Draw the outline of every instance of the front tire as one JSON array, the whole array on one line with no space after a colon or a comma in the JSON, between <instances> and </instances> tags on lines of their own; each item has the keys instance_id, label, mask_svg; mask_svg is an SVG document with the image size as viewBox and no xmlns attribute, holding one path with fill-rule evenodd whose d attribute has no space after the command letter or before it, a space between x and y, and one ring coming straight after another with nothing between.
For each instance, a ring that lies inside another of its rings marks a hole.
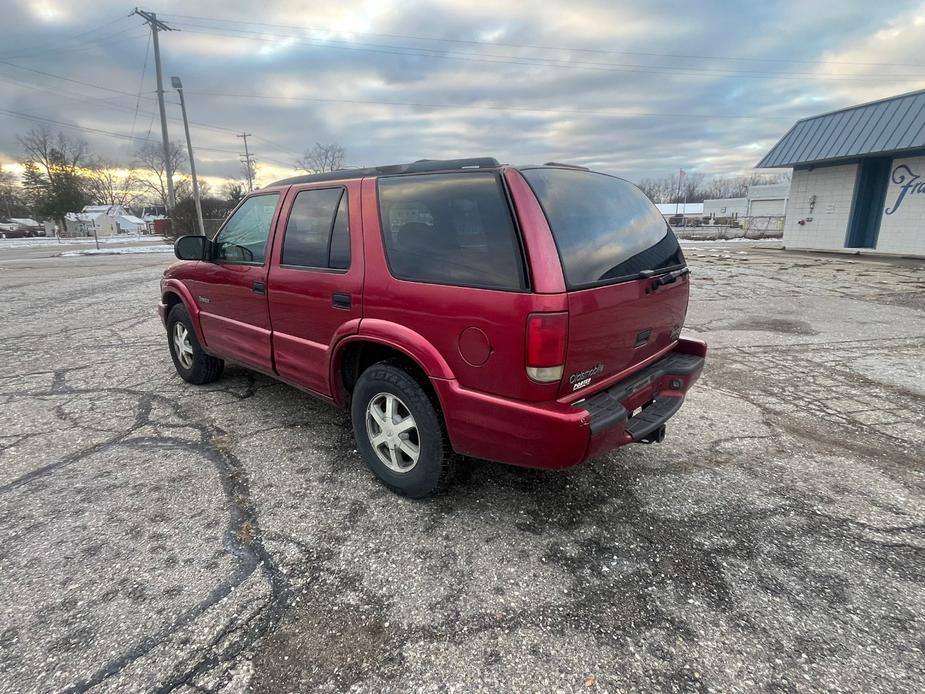
<instances>
[{"instance_id":1,"label":"front tire","mask_svg":"<svg viewBox=\"0 0 925 694\"><path fill-rule=\"evenodd\" d=\"M401 495L418 499L436 494L447 485L451 476L453 457L444 428L438 405L414 376L395 362L383 362L372 366L362 373L354 388L351 410L353 426L357 447L369 468L391 490Z\"/></svg>"},{"instance_id":2,"label":"front tire","mask_svg":"<svg viewBox=\"0 0 925 694\"><path fill-rule=\"evenodd\" d=\"M167 323L168 345L174 365L181 378L190 383L200 385L212 382L220 378L224 367L224 361L206 354L199 343L188 312L184 304L180 303L172 308L168 315Z\"/></svg>"}]
</instances>

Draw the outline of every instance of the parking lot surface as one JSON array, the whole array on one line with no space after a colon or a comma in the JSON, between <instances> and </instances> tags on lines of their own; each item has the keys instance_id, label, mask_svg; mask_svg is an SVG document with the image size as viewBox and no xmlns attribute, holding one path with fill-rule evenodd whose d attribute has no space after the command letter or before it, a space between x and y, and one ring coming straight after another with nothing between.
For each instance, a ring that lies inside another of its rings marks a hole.
<instances>
[{"instance_id":1,"label":"parking lot surface","mask_svg":"<svg viewBox=\"0 0 925 694\"><path fill-rule=\"evenodd\" d=\"M783 253L744 243L687 244L693 287L687 334L710 341L707 370L659 445L629 447L565 472L540 472L466 460L450 492L423 503L398 498L378 484L354 451L348 417L296 390L235 366L210 387L187 386L174 373L155 308L162 255L55 258L6 250L0 257L0 356L0 685L2 691L565 691L925 691L925 262Z\"/></svg>"}]
</instances>

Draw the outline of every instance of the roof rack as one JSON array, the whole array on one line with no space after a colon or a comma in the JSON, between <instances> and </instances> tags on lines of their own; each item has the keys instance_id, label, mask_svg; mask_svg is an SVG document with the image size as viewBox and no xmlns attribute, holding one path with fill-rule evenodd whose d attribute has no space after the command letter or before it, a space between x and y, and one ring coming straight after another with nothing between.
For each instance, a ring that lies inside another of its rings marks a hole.
<instances>
[{"instance_id":1,"label":"roof rack","mask_svg":"<svg viewBox=\"0 0 925 694\"><path fill-rule=\"evenodd\" d=\"M477 169L491 169L498 168L501 164L493 157L480 157L478 158L469 158L440 160L422 159L411 163L352 169L343 169L335 171L315 174L308 174L280 180L270 184L269 187L355 178L370 176L443 171L455 171Z\"/></svg>"},{"instance_id":2,"label":"roof rack","mask_svg":"<svg viewBox=\"0 0 925 694\"><path fill-rule=\"evenodd\" d=\"M590 171L590 169L586 167L578 165L569 164L557 162L546 162L543 166L549 166L560 167L578 170L585 171Z\"/></svg>"}]
</instances>

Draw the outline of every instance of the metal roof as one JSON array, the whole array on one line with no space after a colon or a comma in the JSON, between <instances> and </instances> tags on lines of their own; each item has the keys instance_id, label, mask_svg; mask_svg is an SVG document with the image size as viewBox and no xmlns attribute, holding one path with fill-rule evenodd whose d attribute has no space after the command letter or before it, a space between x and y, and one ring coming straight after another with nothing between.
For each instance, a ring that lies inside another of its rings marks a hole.
<instances>
[{"instance_id":1,"label":"metal roof","mask_svg":"<svg viewBox=\"0 0 925 694\"><path fill-rule=\"evenodd\" d=\"M925 90L921 90L800 120L791 129L759 163L756 168L788 168L801 165L925 148Z\"/></svg>"}]
</instances>

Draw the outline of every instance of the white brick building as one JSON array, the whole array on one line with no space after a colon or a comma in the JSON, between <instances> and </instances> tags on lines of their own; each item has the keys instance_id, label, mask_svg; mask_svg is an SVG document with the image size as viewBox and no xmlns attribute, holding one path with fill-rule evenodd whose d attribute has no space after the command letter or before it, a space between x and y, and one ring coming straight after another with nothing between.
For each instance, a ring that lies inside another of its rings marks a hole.
<instances>
[{"instance_id":1,"label":"white brick building","mask_svg":"<svg viewBox=\"0 0 925 694\"><path fill-rule=\"evenodd\" d=\"M787 248L828 250L867 249L904 255L925 256L925 94L924 90L801 120L794 126L759 164L759 168L794 168L787 206L783 241Z\"/></svg>"}]
</instances>

